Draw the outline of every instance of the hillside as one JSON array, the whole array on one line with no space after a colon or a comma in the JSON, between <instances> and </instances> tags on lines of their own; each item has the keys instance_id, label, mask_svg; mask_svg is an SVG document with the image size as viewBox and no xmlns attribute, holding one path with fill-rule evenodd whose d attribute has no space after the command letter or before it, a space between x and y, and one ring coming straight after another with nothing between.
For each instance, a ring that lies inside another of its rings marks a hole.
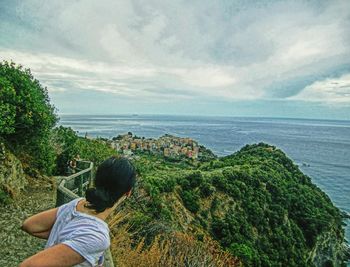
<instances>
[{"instance_id":1,"label":"hillside","mask_svg":"<svg viewBox=\"0 0 350 267\"><path fill-rule=\"evenodd\" d=\"M331 202L328 196L312 183L282 151L266 144L246 145L236 153L201 165L197 168L165 164L148 157L144 157L136 162L141 174L138 191L133 201L125 207L125 212L132 212L128 221L132 226L131 231L137 232L139 238L144 237L151 239L156 235L180 230L191 234L200 240L208 236L218 241L222 247L241 259L245 264L255 266L322 266L329 263L339 266L345 256L344 239L341 213ZM333 238L327 240L322 237L332 234ZM325 256L325 250L330 252Z\"/></svg>"},{"instance_id":2,"label":"hillside","mask_svg":"<svg viewBox=\"0 0 350 267\"><path fill-rule=\"evenodd\" d=\"M138 172L137 184L131 197L120 206L118 212L111 217L109 222L112 237L111 248L116 266L238 266L242 264L248 266L344 266L344 260L350 256L345 244L342 213L332 203L328 196L323 192L278 148L261 143L246 146L234 154L222 158L211 157L210 151L202 148L209 157L205 157L205 161L194 161L196 151L178 159L150 153L137 153L137 157L132 157ZM0 67L0 207L4 215L1 222L4 226L1 233L6 245L22 240L19 232L12 228L20 225L25 216L53 206L54 193L50 190L42 190L45 182L40 178L48 176L64 175L66 171L66 161L79 154L82 159L93 161L97 167L104 159L119 153L105 140L79 137L71 128L55 127L59 118L49 100L47 90L32 76L31 71L13 63L3 62ZM39 242L24 238L23 242L30 248L40 249ZM3 260L14 250L4 250ZM40 184L35 190L31 187L33 181ZM28 249L21 257L34 250ZM17 258L10 264L24 259Z\"/></svg>"}]
</instances>

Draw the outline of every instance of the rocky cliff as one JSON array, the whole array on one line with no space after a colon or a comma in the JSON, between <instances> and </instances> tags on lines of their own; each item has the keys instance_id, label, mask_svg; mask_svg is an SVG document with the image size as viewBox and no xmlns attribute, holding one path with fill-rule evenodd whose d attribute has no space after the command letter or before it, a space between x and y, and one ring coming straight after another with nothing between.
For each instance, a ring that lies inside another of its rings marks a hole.
<instances>
[{"instance_id":1,"label":"rocky cliff","mask_svg":"<svg viewBox=\"0 0 350 267\"><path fill-rule=\"evenodd\" d=\"M347 244L343 241L337 232L333 227L331 230L323 233L318 236L316 243L314 247L310 253L310 261L316 266L344 266L344 259L349 259L350 255L349 252L349 248Z\"/></svg>"},{"instance_id":2,"label":"rocky cliff","mask_svg":"<svg viewBox=\"0 0 350 267\"><path fill-rule=\"evenodd\" d=\"M3 142L0 142L0 186L1 190L6 192L12 197L16 197L25 186L27 182L23 169L22 163L17 159L15 155L8 150Z\"/></svg>"}]
</instances>

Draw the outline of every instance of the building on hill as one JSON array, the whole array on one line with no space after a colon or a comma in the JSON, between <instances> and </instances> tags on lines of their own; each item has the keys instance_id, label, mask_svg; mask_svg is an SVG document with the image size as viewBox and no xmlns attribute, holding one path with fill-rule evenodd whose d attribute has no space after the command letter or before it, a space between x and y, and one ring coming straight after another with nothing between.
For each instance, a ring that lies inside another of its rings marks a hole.
<instances>
[{"instance_id":1,"label":"building on hill","mask_svg":"<svg viewBox=\"0 0 350 267\"><path fill-rule=\"evenodd\" d=\"M126 154L131 155L131 153L138 151L149 152L149 153L162 155L166 157L175 158L185 157L186 158L195 160L199 160L203 154L201 150L201 146L194 140L188 137L178 137L168 134L163 135L157 139L152 138L138 137L134 136L130 131L126 134L118 135L117 137L113 137L110 143L111 147L117 151ZM207 150L203 146L202 145L203 151ZM213 153L210 157L216 157Z\"/></svg>"}]
</instances>

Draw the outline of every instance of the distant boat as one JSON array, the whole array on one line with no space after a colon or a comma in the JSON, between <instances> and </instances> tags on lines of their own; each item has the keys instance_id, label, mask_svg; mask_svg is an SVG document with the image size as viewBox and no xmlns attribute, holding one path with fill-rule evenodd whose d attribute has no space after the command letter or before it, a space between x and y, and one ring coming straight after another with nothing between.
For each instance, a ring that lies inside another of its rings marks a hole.
<instances>
[{"instance_id":1,"label":"distant boat","mask_svg":"<svg viewBox=\"0 0 350 267\"><path fill-rule=\"evenodd\" d=\"M310 164L306 163L302 163L302 166L305 167L310 167Z\"/></svg>"}]
</instances>

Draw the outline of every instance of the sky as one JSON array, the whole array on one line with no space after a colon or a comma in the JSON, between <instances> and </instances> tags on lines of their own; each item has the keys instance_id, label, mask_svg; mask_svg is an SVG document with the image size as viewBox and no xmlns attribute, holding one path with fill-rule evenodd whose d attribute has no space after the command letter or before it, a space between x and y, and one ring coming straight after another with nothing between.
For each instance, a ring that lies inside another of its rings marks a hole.
<instances>
[{"instance_id":1,"label":"sky","mask_svg":"<svg viewBox=\"0 0 350 267\"><path fill-rule=\"evenodd\" d=\"M149 0L145 1L85 0L0 0L0 60L11 60L30 69L36 78L48 89L49 95L59 114L159 114L276 117L332 119L350 119L350 0L338 1L259 1L205 0L179 1Z\"/></svg>"}]
</instances>

